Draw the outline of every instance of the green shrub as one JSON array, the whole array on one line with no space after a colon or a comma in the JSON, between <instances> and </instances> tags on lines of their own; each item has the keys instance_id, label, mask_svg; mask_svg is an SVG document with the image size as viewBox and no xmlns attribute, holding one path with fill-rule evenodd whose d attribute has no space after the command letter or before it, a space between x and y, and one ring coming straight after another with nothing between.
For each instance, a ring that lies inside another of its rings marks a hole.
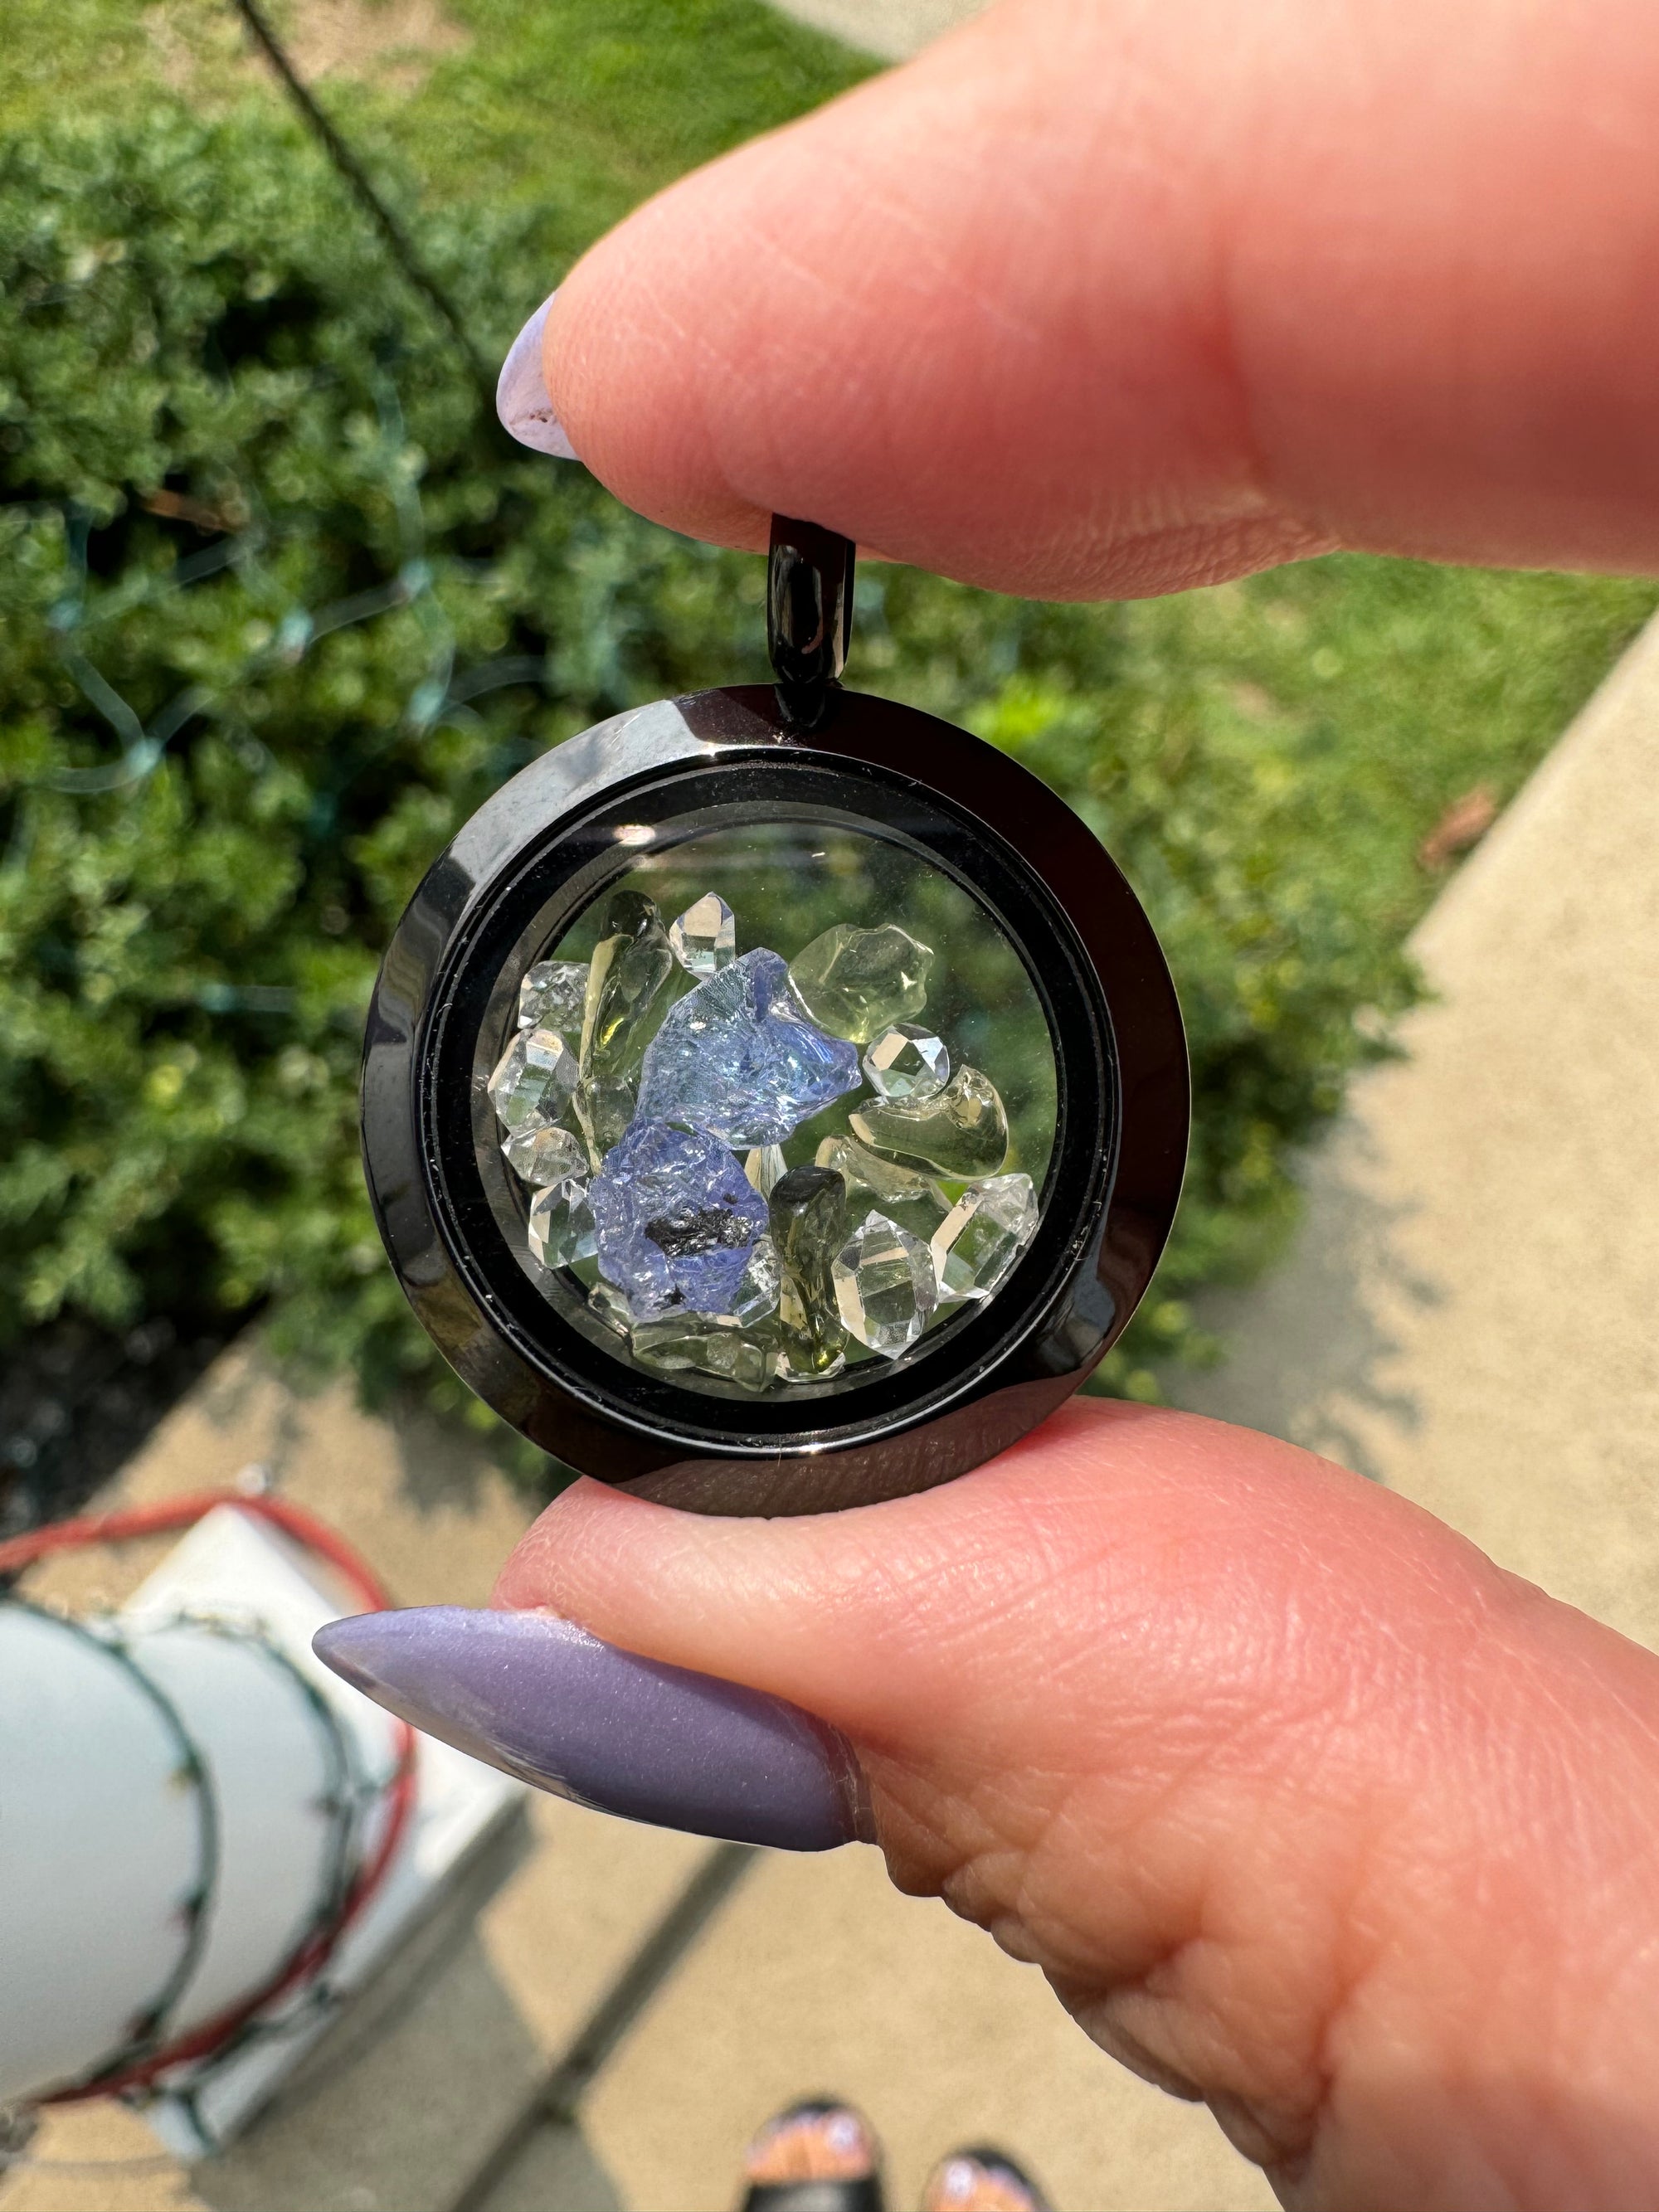
<instances>
[{"instance_id":1,"label":"green shrub","mask_svg":"<svg viewBox=\"0 0 1659 2212\"><path fill-rule=\"evenodd\" d=\"M405 289L335 179L266 100L207 122L173 102L0 143L0 1337L68 1310L121 1323L147 1310L233 1313L270 1303L278 1340L316 1363L351 1362L372 1395L413 1376L458 1401L390 1283L361 1188L354 1127L360 1023L379 952L414 881L462 818L537 750L635 699L763 673L760 564L685 544L623 513L584 474L523 455L483 419L450 342ZM1425 893L1411 850L1444 800L1478 774L1508 791L1652 600L1647 586L1464 574L1346 560L1147 607L1056 610L998 600L903 572L872 572L860 583L860 678L970 724L1019 754L1083 809L1119 855L1165 937L1190 1024L1199 1110L1194 1169L1164 1285L1111 1372L1145 1391L1147 1358L1194 1347L1186 1292L1256 1263L1288 1215L1290 1154L1337 1106L1347 1073L1412 986L1401 942ZM421 224L422 250L492 343L528 216L489 217L459 204Z\"/></svg>"}]
</instances>

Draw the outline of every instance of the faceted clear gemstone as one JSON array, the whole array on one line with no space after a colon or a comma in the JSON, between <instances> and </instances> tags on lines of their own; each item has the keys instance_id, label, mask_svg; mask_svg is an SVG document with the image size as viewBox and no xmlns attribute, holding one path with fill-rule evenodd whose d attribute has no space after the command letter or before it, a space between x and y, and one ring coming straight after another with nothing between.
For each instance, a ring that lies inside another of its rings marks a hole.
<instances>
[{"instance_id":1,"label":"faceted clear gemstone","mask_svg":"<svg viewBox=\"0 0 1659 2212\"><path fill-rule=\"evenodd\" d=\"M951 1210L951 1202L935 1182L920 1171L872 1152L848 1134L825 1138L817 1149L816 1164L836 1170L847 1185L850 1201L872 1198L890 1218L926 1243Z\"/></svg>"},{"instance_id":2,"label":"faceted clear gemstone","mask_svg":"<svg viewBox=\"0 0 1659 2212\"><path fill-rule=\"evenodd\" d=\"M762 947L744 955L672 1006L646 1052L640 1087L639 1112L645 1118L689 1122L736 1146L779 1143L807 1117L860 1085L858 1055L850 1045L823 1034L806 1017L790 988L785 964L776 954Z\"/></svg>"},{"instance_id":3,"label":"faceted clear gemstone","mask_svg":"<svg viewBox=\"0 0 1659 2212\"><path fill-rule=\"evenodd\" d=\"M873 1351L891 1358L919 1340L937 1307L937 1282L928 1247L884 1214L873 1212L839 1251L832 1264L832 1279L839 1315L848 1333Z\"/></svg>"},{"instance_id":4,"label":"faceted clear gemstone","mask_svg":"<svg viewBox=\"0 0 1659 2212\"><path fill-rule=\"evenodd\" d=\"M527 1236L534 1256L548 1269L558 1269L595 1256L596 1247L595 1228L586 1182L574 1176L538 1190L530 1207Z\"/></svg>"},{"instance_id":5,"label":"faceted clear gemstone","mask_svg":"<svg viewBox=\"0 0 1659 2212\"><path fill-rule=\"evenodd\" d=\"M777 1310L780 1297L781 1266L775 1241L769 1233L763 1233L757 1239L728 1310L731 1318L744 1327L751 1326Z\"/></svg>"},{"instance_id":6,"label":"faceted clear gemstone","mask_svg":"<svg viewBox=\"0 0 1659 2212\"><path fill-rule=\"evenodd\" d=\"M700 1313L727 1312L747 1267L754 1243L767 1225L768 1205L750 1186L732 1152L703 1131L677 1129L662 1121L641 1119L609 1153L589 1188L600 1270L627 1297L641 1319L656 1318L677 1301Z\"/></svg>"},{"instance_id":7,"label":"faceted clear gemstone","mask_svg":"<svg viewBox=\"0 0 1659 2212\"><path fill-rule=\"evenodd\" d=\"M573 1110L586 1147L589 1164L596 1172L607 1153L619 1142L635 1117L634 1091L626 1082L610 1078L591 1075L581 1078L573 1095Z\"/></svg>"},{"instance_id":8,"label":"faceted clear gemstone","mask_svg":"<svg viewBox=\"0 0 1659 2212\"><path fill-rule=\"evenodd\" d=\"M735 921L732 908L718 895L711 892L698 899L675 920L669 930L669 940L675 957L684 969L701 978L710 976L732 963L736 957Z\"/></svg>"},{"instance_id":9,"label":"faceted clear gemstone","mask_svg":"<svg viewBox=\"0 0 1659 2212\"><path fill-rule=\"evenodd\" d=\"M527 1125L511 1133L501 1146L509 1166L526 1183L539 1188L558 1184L571 1176L584 1173L587 1164L581 1144L569 1130L561 1127Z\"/></svg>"},{"instance_id":10,"label":"faceted clear gemstone","mask_svg":"<svg viewBox=\"0 0 1659 2212\"><path fill-rule=\"evenodd\" d=\"M757 1392L765 1388L771 1370L773 1354L764 1343L742 1328L678 1313L635 1326L630 1346L636 1358L669 1375L690 1371L712 1376Z\"/></svg>"},{"instance_id":11,"label":"faceted clear gemstone","mask_svg":"<svg viewBox=\"0 0 1659 2212\"><path fill-rule=\"evenodd\" d=\"M838 1372L845 1364L845 1329L837 1310L830 1271L833 1257L845 1239L846 1188L838 1173L815 1165L793 1170L779 1180L770 1197L771 1228L780 1264L778 1318L780 1345L776 1370L784 1381L822 1381Z\"/></svg>"},{"instance_id":12,"label":"faceted clear gemstone","mask_svg":"<svg viewBox=\"0 0 1659 2212\"><path fill-rule=\"evenodd\" d=\"M489 1079L488 1092L499 1121L509 1131L550 1125L558 1119L571 1098L578 1077L577 1062L560 1032L544 1027L519 1030Z\"/></svg>"},{"instance_id":13,"label":"faceted clear gemstone","mask_svg":"<svg viewBox=\"0 0 1659 2212\"><path fill-rule=\"evenodd\" d=\"M883 1151L925 1162L948 1177L973 1181L998 1173L1006 1159L1008 1145L1007 1120L1002 1100L989 1079L976 1069L963 1066L943 1091L925 1101L902 1105L884 1100L870 1101L849 1115L849 1125L857 1139Z\"/></svg>"},{"instance_id":14,"label":"faceted clear gemstone","mask_svg":"<svg viewBox=\"0 0 1659 2212\"><path fill-rule=\"evenodd\" d=\"M744 1160L744 1172L751 1185L763 1196L769 1197L777 1182L787 1170L782 1148L775 1144L751 1148Z\"/></svg>"},{"instance_id":15,"label":"faceted clear gemstone","mask_svg":"<svg viewBox=\"0 0 1659 2212\"><path fill-rule=\"evenodd\" d=\"M589 1290L587 1298L588 1311L606 1326L624 1337L629 1336L637 1319L630 1304L622 1291L601 1278Z\"/></svg>"},{"instance_id":16,"label":"faceted clear gemstone","mask_svg":"<svg viewBox=\"0 0 1659 2212\"><path fill-rule=\"evenodd\" d=\"M890 1024L919 1015L927 1003L927 980L933 958L933 951L893 924L868 930L842 923L820 934L789 964L790 981L813 1020L833 1036L864 1045Z\"/></svg>"},{"instance_id":17,"label":"faceted clear gemstone","mask_svg":"<svg viewBox=\"0 0 1659 2212\"><path fill-rule=\"evenodd\" d=\"M866 1049L862 1065L870 1084L883 1097L900 1102L921 1100L935 1095L947 1083L951 1071L950 1054L942 1040L922 1026L905 1022L885 1029Z\"/></svg>"},{"instance_id":18,"label":"faceted clear gemstone","mask_svg":"<svg viewBox=\"0 0 1659 2212\"><path fill-rule=\"evenodd\" d=\"M585 963L544 960L532 966L520 981L518 1018L520 1027L549 1027L579 1042L583 1023L588 968Z\"/></svg>"},{"instance_id":19,"label":"faceted clear gemstone","mask_svg":"<svg viewBox=\"0 0 1659 2212\"><path fill-rule=\"evenodd\" d=\"M635 892L618 891L609 902L587 975L580 1054L581 1073L615 1079L629 1074L642 1042L645 1020L676 963L658 908L651 900Z\"/></svg>"},{"instance_id":20,"label":"faceted clear gemstone","mask_svg":"<svg viewBox=\"0 0 1659 2212\"><path fill-rule=\"evenodd\" d=\"M942 1299L979 1300L989 1297L1004 1279L1033 1236L1037 1222L1037 1206L1031 1178L1021 1173L1009 1173L969 1188L933 1236L930 1250Z\"/></svg>"}]
</instances>

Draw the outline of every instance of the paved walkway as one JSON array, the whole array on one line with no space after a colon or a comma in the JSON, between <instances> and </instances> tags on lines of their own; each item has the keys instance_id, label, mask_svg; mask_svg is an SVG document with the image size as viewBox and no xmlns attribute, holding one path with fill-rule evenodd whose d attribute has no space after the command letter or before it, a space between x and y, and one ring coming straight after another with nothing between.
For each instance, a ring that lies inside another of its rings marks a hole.
<instances>
[{"instance_id":1,"label":"paved walkway","mask_svg":"<svg viewBox=\"0 0 1659 2212\"><path fill-rule=\"evenodd\" d=\"M774 0L781 11L829 33L866 52L891 60L903 59L959 22L981 11L989 0Z\"/></svg>"},{"instance_id":2,"label":"paved walkway","mask_svg":"<svg viewBox=\"0 0 1659 2212\"><path fill-rule=\"evenodd\" d=\"M1636 1637L1659 1646L1659 622L1638 642L1437 903L1414 945L1438 1000L1410 1017L1401 1038L1409 1057L1370 1072L1354 1088L1346 1120L1310 1167L1304 1227L1290 1261L1267 1284L1212 1308L1233 1344L1228 1365L1182 1391L1183 1403L1304 1442L1414 1497L1515 1570Z\"/></svg>"}]
</instances>

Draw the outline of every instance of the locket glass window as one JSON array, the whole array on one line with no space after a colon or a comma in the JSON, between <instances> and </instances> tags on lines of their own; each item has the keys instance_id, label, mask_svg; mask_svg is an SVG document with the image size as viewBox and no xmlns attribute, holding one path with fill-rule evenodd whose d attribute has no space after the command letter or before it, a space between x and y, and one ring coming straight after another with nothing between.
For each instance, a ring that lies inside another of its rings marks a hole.
<instances>
[{"instance_id":1,"label":"locket glass window","mask_svg":"<svg viewBox=\"0 0 1659 2212\"><path fill-rule=\"evenodd\" d=\"M1043 1005L1023 955L983 898L896 831L802 808L735 826L622 824L615 868L580 911L520 944L491 992L471 1073L474 1154L495 1226L518 1265L551 1307L617 1360L709 1397L809 1405L927 1358L998 1296L1038 1230L1057 1139L1056 1057Z\"/></svg>"}]
</instances>

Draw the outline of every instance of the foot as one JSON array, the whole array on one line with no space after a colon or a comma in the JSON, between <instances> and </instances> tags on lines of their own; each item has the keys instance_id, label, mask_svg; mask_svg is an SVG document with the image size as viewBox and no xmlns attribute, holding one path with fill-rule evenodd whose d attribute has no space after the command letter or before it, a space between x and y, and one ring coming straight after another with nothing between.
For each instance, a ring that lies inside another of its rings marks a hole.
<instances>
[{"instance_id":1,"label":"foot","mask_svg":"<svg viewBox=\"0 0 1659 2212\"><path fill-rule=\"evenodd\" d=\"M830 2100L803 2100L769 2120L755 2135L745 2155L744 2179L750 2186L807 2181L863 2180L873 2176L878 2162L879 2152L872 2130L856 2111Z\"/></svg>"},{"instance_id":2,"label":"foot","mask_svg":"<svg viewBox=\"0 0 1659 2212\"><path fill-rule=\"evenodd\" d=\"M1036 2186L1012 2159L991 2147L976 2147L952 2151L934 2167L924 2188L920 2212L1048 2212L1047 2203Z\"/></svg>"}]
</instances>

